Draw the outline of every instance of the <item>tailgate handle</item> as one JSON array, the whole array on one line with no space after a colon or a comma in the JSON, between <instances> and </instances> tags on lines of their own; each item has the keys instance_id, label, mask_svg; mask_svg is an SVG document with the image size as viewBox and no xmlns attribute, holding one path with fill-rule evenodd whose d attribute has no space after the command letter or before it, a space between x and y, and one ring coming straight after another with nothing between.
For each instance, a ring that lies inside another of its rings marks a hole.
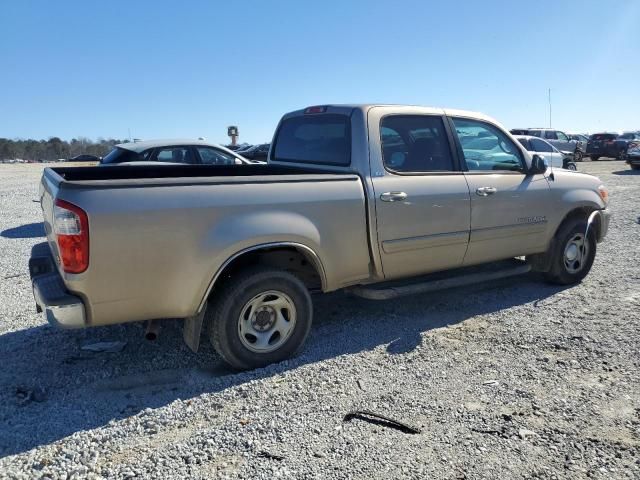
<instances>
[{"instance_id":1,"label":"tailgate handle","mask_svg":"<svg viewBox=\"0 0 640 480\"><path fill-rule=\"evenodd\" d=\"M408 195L404 192L399 192L395 191L397 192L386 192L381 194L380 197L381 200L387 202L392 202L403 201L407 199Z\"/></svg>"},{"instance_id":2,"label":"tailgate handle","mask_svg":"<svg viewBox=\"0 0 640 480\"><path fill-rule=\"evenodd\" d=\"M494 187L478 187L476 191L477 195L482 196L487 196L493 194L497 192L497 189Z\"/></svg>"}]
</instances>

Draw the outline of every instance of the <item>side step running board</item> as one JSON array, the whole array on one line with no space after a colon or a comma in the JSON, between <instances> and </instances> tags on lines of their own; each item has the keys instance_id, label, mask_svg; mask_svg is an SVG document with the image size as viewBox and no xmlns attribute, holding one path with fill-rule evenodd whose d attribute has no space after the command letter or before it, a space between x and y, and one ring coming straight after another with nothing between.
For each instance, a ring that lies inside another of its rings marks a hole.
<instances>
[{"instance_id":1,"label":"side step running board","mask_svg":"<svg viewBox=\"0 0 640 480\"><path fill-rule=\"evenodd\" d=\"M520 261L512 261L508 267L497 270L485 271L479 271L475 269L474 273L469 273L461 272L454 276L447 278L427 279L422 276L422 280L415 283L396 285L389 284L385 288L379 284L376 286L358 286L349 288L348 292L360 297L373 300L388 300L404 296L436 291L450 288L459 287L515 276L527 273L531 270L531 266L527 263Z\"/></svg>"}]
</instances>

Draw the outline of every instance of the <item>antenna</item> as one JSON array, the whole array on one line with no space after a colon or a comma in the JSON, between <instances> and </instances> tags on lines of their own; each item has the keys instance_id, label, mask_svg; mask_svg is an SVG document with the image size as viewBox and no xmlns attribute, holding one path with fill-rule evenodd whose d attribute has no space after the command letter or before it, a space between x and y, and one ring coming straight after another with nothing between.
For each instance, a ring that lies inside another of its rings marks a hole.
<instances>
[{"instance_id":1,"label":"antenna","mask_svg":"<svg viewBox=\"0 0 640 480\"><path fill-rule=\"evenodd\" d=\"M549 113L549 128L552 128L552 115L551 96L551 90L549 87L548 91L548 95Z\"/></svg>"}]
</instances>

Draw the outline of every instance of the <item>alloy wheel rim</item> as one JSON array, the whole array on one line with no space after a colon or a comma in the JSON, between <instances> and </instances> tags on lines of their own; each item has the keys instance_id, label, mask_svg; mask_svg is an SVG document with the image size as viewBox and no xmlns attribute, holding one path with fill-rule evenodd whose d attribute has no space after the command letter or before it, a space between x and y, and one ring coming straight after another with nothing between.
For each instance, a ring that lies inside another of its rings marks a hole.
<instances>
[{"instance_id":1,"label":"alloy wheel rim","mask_svg":"<svg viewBox=\"0 0 640 480\"><path fill-rule=\"evenodd\" d=\"M293 332L296 322L296 311L294 303L289 296L282 292L274 290L268 290L257 295L244 304L238 320L238 334L243 345L248 349L257 353L269 353L278 349L286 342Z\"/></svg>"}]
</instances>

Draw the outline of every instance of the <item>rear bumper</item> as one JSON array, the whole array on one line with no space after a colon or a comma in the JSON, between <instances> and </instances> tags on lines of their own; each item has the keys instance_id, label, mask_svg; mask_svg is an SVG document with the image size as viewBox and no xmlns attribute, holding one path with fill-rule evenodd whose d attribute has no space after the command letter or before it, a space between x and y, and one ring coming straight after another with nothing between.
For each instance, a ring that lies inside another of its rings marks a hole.
<instances>
[{"instance_id":1,"label":"rear bumper","mask_svg":"<svg viewBox=\"0 0 640 480\"><path fill-rule=\"evenodd\" d=\"M31 256L29 263L29 268L32 281L32 287L36 305L36 310L43 313L47 321L53 326L66 329L87 327L85 305L80 298L69 293L66 289L63 281L55 266L52 255L43 255L41 256Z\"/></svg>"}]
</instances>

